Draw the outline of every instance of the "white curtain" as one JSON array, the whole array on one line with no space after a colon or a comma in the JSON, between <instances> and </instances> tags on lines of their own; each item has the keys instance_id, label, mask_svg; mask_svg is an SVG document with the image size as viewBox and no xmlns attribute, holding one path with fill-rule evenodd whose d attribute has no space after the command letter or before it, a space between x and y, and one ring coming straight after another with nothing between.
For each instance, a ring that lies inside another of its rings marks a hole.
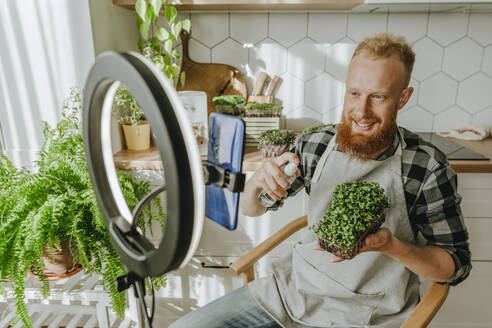
<instances>
[{"instance_id":1,"label":"white curtain","mask_svg":"<svg viewBox=\"0 0 492 328\"><path fill-rule=\"evenodd\" d=\"M61 116L63 99L68 95L70 87L83 88L87 74L94 60L94 50L88 1L78 0L1 0L0 4L0 147L16 165L30 167L37 156L42 143L42 121L46 121L53 126Z\"/></svg>"}]
</instances>

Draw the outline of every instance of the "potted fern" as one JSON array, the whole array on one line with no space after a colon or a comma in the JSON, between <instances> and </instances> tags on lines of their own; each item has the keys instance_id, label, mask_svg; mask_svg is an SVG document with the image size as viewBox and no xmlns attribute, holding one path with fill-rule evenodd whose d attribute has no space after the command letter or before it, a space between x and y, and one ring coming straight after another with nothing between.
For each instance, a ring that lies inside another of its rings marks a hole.
<instances>
[{"instance_id":1,"label":"potted fern","mask_svg":"<svg viewBox=\"0 0 492 328\"><path fill-rule=\"evenodd\" d=\"M16 320L22 320L25 326L32 327L24 302L24 280L28 271L35 273L43 283L43 296L49 295L48 275L44 269L46 265L44 261L46 255L43 249L48 249L47 257L52 259L56 250L60 250L64 243L73 257L73 262L79 264L83 270L91 274L102 274L105 288L110 297L112 306L117 315L123 318L126 300L124 293L118 293L115 278L125 272L117 254L110 244L109 236L99 210L90 179L85 157L79 117L82 109L82 97L76 90L72 90L70 97L64 103L64 114L56 127L52 128L45 123L44 130L44 140L39 159L36 163L37 173L14 167L6 156L0 153L0 251L0 279L2 284L8 282L13 287L16 300ZM126 172L118 171L118 178L124 196L131 209L149 192L149 184L145 182L138 182ZM139 224L144 234L154 219L164 228L164 215L160 201L157 197L144 211L145 220L140 220ZM165 277L161 277L156 280L157 286L164 286Z\"/></svg>"},{"instance_id":2,"label":"potted fern","mask_svg":"<svg viewBox=\"0 0 492 328\"><path fill-rule=\"evenodd\" d=\"M376 182L358 181L348 182L338 185L335 189L332 200L322 220L311 228L319 239L319 243L321 247L335 255L345 259L350 259L359 253L363 245L363 241L368 234L376 232L385 220L384 211L389 208L390 203L384 193L384 189Z\"/></svg>"},{"instance_id":3,"label":"potted fern","mask_svg":"<svg viewBox=\"0 0 492 328\"><path fill-rule=\"evenodd\" d=\"M264 158L271 157L275 157L280 155L288 150L293 144L296 138L295 133L289 130L285 129L271 129L261 133L258 140L258 149L261 149L262 154Z\"/></svg>"}]
</instances>

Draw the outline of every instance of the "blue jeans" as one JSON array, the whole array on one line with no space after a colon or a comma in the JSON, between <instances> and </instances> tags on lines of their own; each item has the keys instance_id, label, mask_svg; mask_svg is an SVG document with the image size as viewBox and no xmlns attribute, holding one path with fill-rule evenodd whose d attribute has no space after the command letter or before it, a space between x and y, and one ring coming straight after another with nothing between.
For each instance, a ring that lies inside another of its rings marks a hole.
<instances>
[{"instance_id":1,"label":"blue jeans","mask_svg":"<svg viewBox=\"0 0 492 328\"><path fill-rule=\"evenodd\" d=\"M201 308L187 314L170 325L169 328L197 328L201 327L206 328L282 328L261 306L260 306L249 290L248 286L243 286L223 296Z\"/></svg>"}]
</instances>

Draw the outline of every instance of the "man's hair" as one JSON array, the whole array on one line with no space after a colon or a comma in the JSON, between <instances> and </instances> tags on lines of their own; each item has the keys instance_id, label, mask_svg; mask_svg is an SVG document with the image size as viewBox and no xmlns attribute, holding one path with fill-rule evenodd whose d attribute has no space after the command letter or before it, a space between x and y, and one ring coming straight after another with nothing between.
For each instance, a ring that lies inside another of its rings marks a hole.
<instances>
[{"instance_id":1,"label":"man's hair","mask_svg":"<svg viewBox=\"0 0 492 328\"><path fill-rule=\"evenodd\" d=\"M390 33L379 33L377 34L366 38L359 43L354 52L352 59L360 55L367 55L379 58L387 58L395 55L403 64L407 72L407 86L409 82L415 60L415 54L411 47L402 36L396 36Z\"/></svg>"}]
</instances>

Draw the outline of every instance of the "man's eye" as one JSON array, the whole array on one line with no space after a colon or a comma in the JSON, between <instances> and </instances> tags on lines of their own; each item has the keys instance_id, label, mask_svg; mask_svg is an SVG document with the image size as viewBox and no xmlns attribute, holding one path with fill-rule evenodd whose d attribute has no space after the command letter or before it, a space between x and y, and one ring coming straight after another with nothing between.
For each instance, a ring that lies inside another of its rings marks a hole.
<instances>
[{"instance_id":1,"label":"man's eye","mask_svg":"<svg viewBox=\"0 0 492 328\"><path fill-rule=\"evenodd\" d=\"M350 95L353 96L357 96L357 93L355 92L351 92Z\"/></svg>"},{"instance_id":2,"label":"man's eye","mask_svg":"<svg viewBox=\"0 0 492 328\"><path fill-rule=\"evenodd\" d=\"M373 99L374 98L378 100L380 100L384 99L384 96L380 95L373 95Z\"/></svg>"}]
</instances>

